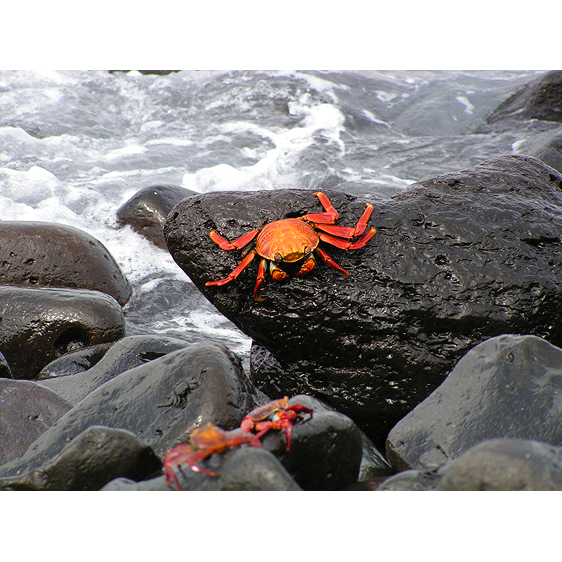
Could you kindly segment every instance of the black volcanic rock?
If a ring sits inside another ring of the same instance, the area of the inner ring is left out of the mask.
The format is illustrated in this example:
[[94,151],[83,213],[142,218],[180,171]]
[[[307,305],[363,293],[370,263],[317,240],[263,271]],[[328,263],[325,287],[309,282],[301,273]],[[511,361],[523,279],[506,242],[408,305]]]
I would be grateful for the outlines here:
[[532,119],[562,122],[562,71],[556,70],[542,75],[520,88],[492,112],[486,119],[489,124],[514,118],[519,120],[524,119],[528,120]]
[[133,290],[118,265],[103,244],[90,235],[76,228],[56,223],[36,222],[0,221],[0,285],[19,285],[31,287],[57,287],[96,290],[110,295],[123,305],[127,302]]
[[47,389],[32,381],[0,379],[0,465],[20,457],[35,440],[69,410],[72,406],[54,391]]
[[13,378],[20,379],[34,379],[43,367],[54,360],[69,352],[93,345],[112,342],[124,336],[125,332],[125,321],[123,311],[118,302],[109,295],[97,291],[61,288],[26,288],[14,286],[0,286],[0,348],[10,367]]
[[66,444],[60,453],[40,466],[25,473],[14,476],[0,478],[0,490],[40,490],[63,491],[87,491],[98,490],[112,480],[118,477],[139,480],[151,476],[161,468],[162,463],[153,450],[129,431],[101,426],[91,426]]
[[141,189],[117,210],[116,216],[118,225],[129,225],[137,232],[145,237],[158,247],[165,249],[167,248],[162,232],[162,228],[167,215],[176,204],[184,198],[196,195],[196,192],[178,186],[168,185],[156,185]]
[[189,346],[124,372],[105,383],[89,394],[48,429],[28,448],[23,456],[0,467],[0,476],[13,476],[36,469],[57,455],[65,445],[89,427],[99,425],[127,430],[133,433],[146,444],[152,447],[157,455],[163,456],[168,449],[188,439],[191,429],[209,421],[226,429],[232,429],[238,427],[246,413],[256,407],[257,391],[250,383],[242,370],[240,360],[223,345],[202,344]]
[[556,130],[539,133],[524,141],[518,149],[518,153],[534,157],[542,161],[549,166],[562,173],[562,132],[559,127]]
[[[298,491],[302,490],[271,452],[261,448],[245,446],[240,448],[230,449],[222,453],[213,455],[206,462],[212,465],[213,470],[217,471],[218,477],[211,477],[202,473],[192,471],[187,465],[183,465],[181,471],[177,470],[177,475],[182,491]],[[160,476],[150,480],[135,482],[125,478],[119,478],[106,485],[101,491],[175,491],[173,484],[167,485],[165,476]]]
[[470,448],[457,458],[438,467],[429,467],[403,471],[385,480],[376,487],[376,491],[549,491],[562,490],[562,448],[553,446],[543,442],[529,439],[504,438],[485,440]]
[[[84,398],[95,389],[119,374],[165,355],[171,352],[189,346],[188,342],[174,338],[151,336],[129,336],[118,341],[90,368],[73,374],[42,379],[41,375],[56,367],[54,362],[46,366],[40,374],[39,380],[42,385],[54,391],[74,405]],[[72,361],[72,354],[68,354],[55,362],[63,364],[63,360]]]
[[[311,274],[281,282],[267,278],[262,291],[264,302],[256,302],[252,295],[258,264],[256,259],[235,281],[223,287],[205,286],[207,281],[223,278],[243,259],[240,251],[223,251],[208,237],[212,228],[231,241],[252,229],[272,221],[322,210],[312,191],[288,190],[207,193],[180,202],[169,215],[163,230],[169,249],[176,262],[217,309],[275,357],[274,373],[252,371],[253,382],[270,397],[309,393],[352,418],[378,446],[393,425],[439,386],[453,366],[470,349],[488,338],[505,333],[537,334],[556,345],[562,345],[562,176],[532,157],[508,156],[484,162],[470,169],[419,182],[388,200],[376,201],[370,223],[378,232],[362,250],[346,252],[321,242],[323,249],[351,275],[347,278],[321,262]],[[341,216],[336,224],[353,226],[363,211],[366,202],[334,190],[324,190]]]
[[529,439],[556,445],[562,443],[562,427],[561,423],[562,405],[559,398],[562,394],[562,350],[536,336],[502,335],[485,341],[468,352],[458,363],[440,387],[397,424],[389,434],[386,447],[388,460],[399,470],[439,465],[456,458],[481,441],[494,438],[510,438]]

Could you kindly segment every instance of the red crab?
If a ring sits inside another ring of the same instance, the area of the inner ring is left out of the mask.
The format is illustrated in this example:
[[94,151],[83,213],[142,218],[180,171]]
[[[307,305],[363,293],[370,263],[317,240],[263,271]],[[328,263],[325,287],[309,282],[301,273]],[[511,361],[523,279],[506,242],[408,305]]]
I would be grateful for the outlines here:
[[189,444],[181,444],[174,447],[167,452],[164,457],[164,470],[166,477],[166,483],[169,487],[172,480],[177,490],[182,490],[174,470],[175,466],[181,471],[181,465],[187,462],[192,470],[216,477],[217,473],[208,470],[199,466],[198,463],[214,453],[218,453],[230,448],[245,444],[258,448],[263,447],[257,436],[236,430],[226,431],[209,422],[205,425],[192,430],[189,437]]
[[334,223],[340,216],[325,194],[318,192],[313,194],[320,200],[325,212],[309,214],[296,218],[284,219],[267,224],[263,227],[255,229],[230,242],[213,230],[209,233],[211,238],[222,250],[241,250],[257,237],[254,249],[247,253],[239,265],[224,279],[207,282],[206,286],[222,286],[236,279],[258,253],[262,258],[258,269],[257,280],[254,290],[254,299],[261,302],[260,290],[265,278],[267,262],[269,262],[270,275],[277,281],[286,279],[289,275],[278,266],[282,263],[293,263],[305,259],[297,275],[303,275],[313,270],[315,266],[314,251],[328,265],[340,271],[348,278],[349,273],[339,266],[323,250],[318,247],[320,240],[345,250],[355,250],[364,247],[377,231],[373,227],[356,242],[349,240],[363,234],[374,207],[368,203],[365,210],[354,228],[336,225]]
[[276,400],[257,408],[252,411],[244,418],[240,427],[244,433],[248,433],[253,430],[257,431],[255,437],[260,438],[271,429],[285,430],[287,447],[288,452],[290,449],[290,439],[293,425],[291,420],[295,420],[300,412],[308,413],[312,419],[313,410],[301,404],[287,405],[288,399],[286,395],[283,399]]

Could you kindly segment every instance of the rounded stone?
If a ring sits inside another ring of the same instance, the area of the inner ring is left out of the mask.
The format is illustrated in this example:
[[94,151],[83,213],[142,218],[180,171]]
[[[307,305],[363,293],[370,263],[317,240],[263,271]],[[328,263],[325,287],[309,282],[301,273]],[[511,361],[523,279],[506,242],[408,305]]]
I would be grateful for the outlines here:
[[168,185],[156,185],[144,188],[140,190],[118,209],[116,215],[118,224],[122,226],[129,225],[138,233],[145,237],[157,246],[163,249],[167,249],[162,230],[163,225],[168,214],[177,203],[186,198],[197,194],[196,192],[178,186]]
[[20,379],[34,379],[45,365],[71,351],[97,344],[112,342],[124,336],[125,332],[125,321],[123,311],[119,303],[109,295],[97,291],[57,288],[29,288],[6,286],[0,286],[0,348],[10,367],[13,378]]
[[114,259],[102,243],[92,236],[76,228],[60,224],[44,222],[0,221],[0,285],[18,285],[30,287],[52,287],[86,289],[99,291],[110,295],[122,305],[128,301],[132,292],[132,288]]

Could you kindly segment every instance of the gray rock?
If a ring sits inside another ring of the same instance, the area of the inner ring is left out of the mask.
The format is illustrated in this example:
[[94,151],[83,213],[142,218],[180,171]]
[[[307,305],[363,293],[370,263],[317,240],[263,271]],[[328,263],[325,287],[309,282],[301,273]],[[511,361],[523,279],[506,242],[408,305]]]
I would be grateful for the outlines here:
[[122,226],[129,225],[137,232],[159,247],[167,249],[162,230],[164,222],[168,214],[175,205],[184,198],[196,195],[196,192],[178,186],[168,185],[157,185],[144,188],[140,190],[117,210],[117,223]]
[[115,478],[124,477],[138,480],[150,476],[161,468],[161,462],[152,449],[130,432],[122,430],[98,426],[91,426],[77,436],[63,448],[60,453],[40,467],[15,477],[0,478],[0,490],[31,490],[76,491],[98,490]]
[[[213,477],[193,471],[186,465],[177,473],[182,491],[300,491],[299,487],[286,470],[279,462],[272,453],[266,450],[250,447],[243,447],[238,449],[232,449],[220,454],[213,455],[213,470],[217,470],[218,476]],[[173,490],[165,482],[165,477],[161,476],[147,481],[136,483],[123,478],[110,482],[101,491],[156,491]]]
[[350,418],[321,403],[322,402],[310,396],[296,395],[288,401],[288,405],[301,404],[313,410],[312,417],[305,413],[300,414],[298,419],[294,422],[290,444],[290,451],[286,450],[286,436],[284,431],[271,430],[262,437],[263,447],[272,452],[302,489],[319,491],[332,490],[340,490],[357,481],[363,453],[363,442],[360,430]]
[[535,336],[502,335],[486,341],[477,346],[463,357],[440,387],[396,425],[389,434],[387,444],[387,458],[397,470],[443,464],[458,457],[479,442],[494,438],[509,438],[530,439],[557,445],[562,442],[562,400],[562,350]]
[[54,392],[32,381],[0,379],[0,465],[17,458],[21,456],[32,443],[72,407],[70,403]]
[[562,449],[539,441],[520,439],[490,439],[482,442],[469,449],[458,458],[438,467],[427,467],[416,470],[406,470],[387,479],[378,486],[377,491],[543,491],[562,490]]
[[0,285],[19,285],[31,287],[57,287],[96,290],[110,295],[123,305],[128,301],[132,292],[131,286],[107,249],[94,237],[76,228],[55,223],[35,222],[0,221]]
[[[312,192],[300,190],[207,193],[180,202],[168,216],[163,232],[172,256],[203,294],[228,318],[273,356],[278,367],[266,372],[252,368],[252,381],[269,396],[308,394],[316,397],[350,417],[380,447],[392,426],[440,385],[458,360],[476,344],[503,333],[524,333],[542,336],[555,345],[562,345],[562,176],[532,157],[508,156],[485,162],[473,168],[420,182],[388,200],[376,201],[370,223],[378,232],[363,249],[347,252],[322,243],[324,250],[351,275],[346,280],[341,273],[321,263],[310,274],[280,282],[267,278],[262,293],[264,302],[256,302],[252,297],[258,263],[251,263],[233,283],[220,287],[204,285],[208,281],[224,278],[242,260],[242,251],[223,251],[208,237],[212,228],[231,241],[254,228],[275,220],[323,210]],[[332,189],[324,191],[340,214],[337,224],[353,226],[365,208],[365,202]]]
[[518,153],[528,155],[536,158],[542,161],[559,172],[562,172],[562,133],[558,127],[556,130],[539,133],[524,141],[518,149]]
[[[94,390],[117,375],[177,350],[189,346],[188,342],[174,338],[151,336],[128,336],[115,343],[94,366],[81,372],[66,376],[61,376],[40,380],[42,385],[53,390],[74,405],[79,402]],[[52,363],[43,369],[42,374],[57,367]],[[63,361],[63,357],[56,362]],[[67,356],[67,361],[72,359]]]
[[449,466],[436,486],[437,491],[455,490],[460,491],[541,491],[562,490],[562,449],[538,441],[518,439],[497,439],[483,442],[467,451]]
[[512,118],[520,119],[535,119],[562,122],[562,71],[558,70],[546,73],[520,88],[489,115],[486,120],[489,124]]
[[10,367],[13,378],[20,379],[34,379],[45,365],[67,353],[81,348],[103,343],[112,342],[124,336],[125,330],[125,321],[122,309],[118,302],[109,295],[96,291],[62,288],[29,288],[10,286],[0,286],[0,348]]
[[241,368],[240,360],[223,345],[205,344],[191,346],[168,354],[160,358],[120,374],[96,389],[63,416],[31,445],[22,457],[0,467],[0,476],[14,476],[41,466],[57,455],[68,442],[93,425],[99,425],[128,430],[136,435],[160,456],[175,445],[188,440],[190,430],[199,425],[210,421],[226,429],[238,427],[245,413],[254,408],[256,393]]
[[55,360],[44,367],[37,376],[37,380],[41,382],[51,380],[57,378],[84,372],[90,369],[98,363],[114,344],[116,342],[110,342],[105,344],[100,344],[80,349],[78,351],[70,352]]

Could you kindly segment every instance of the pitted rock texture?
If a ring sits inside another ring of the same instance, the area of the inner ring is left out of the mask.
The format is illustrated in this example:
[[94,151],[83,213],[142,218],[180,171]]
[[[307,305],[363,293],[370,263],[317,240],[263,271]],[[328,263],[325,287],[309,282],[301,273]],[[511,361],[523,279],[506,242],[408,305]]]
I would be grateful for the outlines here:
[[500,438],[529,439],[557,445],[562,443],[562,400],[562,350],[535,336],[502,335],[483,342],[467,353],[459,362],[441,386],[404,418],[391,430],[387,442],[387,457],[393,466],[399,470],[439,465],[456,458],[478,443],[487,439]]
[[[208,237],[212,228],[231,241],[250,230],[276,220],[323,211],[312,191],[288,190],[207,193],[180,202],[169,215],[163,231],[172,256],[200,290],[228,318],[273,355],[283,376],[253,371],[253,380],[268,396],[311,394],[352,418],[378,446],[395,423],[432,392],[467,351],[484,340],[503,333],[537,334],[556,345],[562,345],[562,176],[532,157],[509,156],[488,161],[469,169],[419,182],[391,199],[376,201],[370,223],[378,232],[362,250],[346,252],[321,242],[321,247],[350,274],[349,278],[320,262],[312,273],[280,283],[267,278],[262,291],[263,303],[253,300],[258,258],[235,281],[222,287],[204,286],[207,281],[223,278],[241,262],[242,251],[223,251]],[[337,224],[353,227],[366,206],[364,201],[334,190],[324,191],[340,214]]]
[[130,299],[132,288],[114,259],[102,243],[90,235],[76,228],[60,224],[43,222],[0,221],[0,285],[19,285],[33,287],[57,287],[96,290],[110,295],[123,305]]
[[122,226],[129,225],[137,232],[159,247],[167,250],[167,247],[162,232],[163,225],[168,214],[175,205],[184,198],[196,195],[196,192],[178,186],[168,185],[156,185],[141,189],[123,205],[116,212],[117,223]]
[[18,379],[34,379],[44,366],[69,352],[93,345],[112,342],[125,336],[125,320],[122,308],[117,301],[107,294],[96,291],[62,288],[29,288],[9,286],[0,286],[0,349],[10,367],[12,377]]

